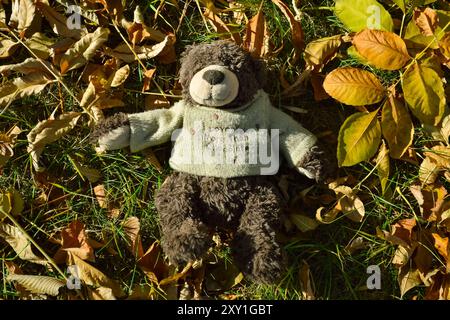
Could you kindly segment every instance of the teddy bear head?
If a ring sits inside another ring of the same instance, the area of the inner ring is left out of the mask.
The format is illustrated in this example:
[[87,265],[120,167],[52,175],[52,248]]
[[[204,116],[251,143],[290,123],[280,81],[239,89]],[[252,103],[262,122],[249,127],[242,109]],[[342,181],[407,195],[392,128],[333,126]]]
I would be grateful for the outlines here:
[[222,40],[211,43],[200,44],[188,46],[183,54],[181,59],[180,80],[183,90],[183,99],[193,104],[198,105],[215,108],[231,109],[240,107],[252,101],[256,93],[264,86],[265,78],[265,70],[263,62],[254,58],[247,52],[234,43]]

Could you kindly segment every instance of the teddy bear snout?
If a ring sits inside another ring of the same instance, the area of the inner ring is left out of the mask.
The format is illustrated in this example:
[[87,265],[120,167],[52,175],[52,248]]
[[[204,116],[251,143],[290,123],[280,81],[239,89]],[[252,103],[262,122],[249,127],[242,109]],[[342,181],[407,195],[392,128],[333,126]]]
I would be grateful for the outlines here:
[[189,92],[193,100],[201,106],[216,107],[223,107],[229,104],[235,100],[239,92],[239,81],[235,73],[223,66],[219,65],[211,65],[197,72],[192,79],[189,88]]
[[212,85],[214,85],[219,84],[223,82],[225,78],[225,74],[223,72],[216,70],[207,70],[203,75],[203,79],[205,80]]

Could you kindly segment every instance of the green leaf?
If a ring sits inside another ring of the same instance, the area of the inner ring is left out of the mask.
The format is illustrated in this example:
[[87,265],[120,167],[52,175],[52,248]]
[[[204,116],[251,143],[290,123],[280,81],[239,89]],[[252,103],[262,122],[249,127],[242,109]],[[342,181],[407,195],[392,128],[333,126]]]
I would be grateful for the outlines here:
[[380,143],[381,137],[381,127],[377,117],[378,109],[373,112],[367,113],[357,113],[350,116],[341,127],[339,133],[337,154],[338,164],[340,167],[345,166],[352,166],[366,160],[370,159],[376,152]]
[[370,29],[376,29],[388,31],[393,31],[393,20],[388,12],[381,4],[374,0],[360,0],[356,1],[352,0],[336,0],[335,9],[335,13],[339,19],[343,22],[346,27],[352,31],[357,32],[367,28]]
[[416,117],[423,123],[429,125],[438,125],[442,118],[445,111],[446,102],[443,82],[437,73],[432,69],[415,63],[412,67],[403,74],[402,79],[402,85],[404,96],[408,106]]

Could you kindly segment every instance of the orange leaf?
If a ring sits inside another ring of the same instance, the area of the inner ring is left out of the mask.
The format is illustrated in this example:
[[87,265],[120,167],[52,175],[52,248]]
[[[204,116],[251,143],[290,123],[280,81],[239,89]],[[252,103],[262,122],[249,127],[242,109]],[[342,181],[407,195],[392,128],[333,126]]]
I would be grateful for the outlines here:
[[267,56],[270,51],[268,40],[269,42],[269,34],[266,22],[262,11],[260,6],[258,13],[247,22],[243,44],[243,48],[251,53],[251,55],[258,58]]
[[434,10],[430,8],[426,8],[421,10],[417,8],[414,12],[414,14],[413,18],[416,25],[419,29],[422,34],[426,36],[433,36],[436,29],[438,25],[438,16],[435,10]]

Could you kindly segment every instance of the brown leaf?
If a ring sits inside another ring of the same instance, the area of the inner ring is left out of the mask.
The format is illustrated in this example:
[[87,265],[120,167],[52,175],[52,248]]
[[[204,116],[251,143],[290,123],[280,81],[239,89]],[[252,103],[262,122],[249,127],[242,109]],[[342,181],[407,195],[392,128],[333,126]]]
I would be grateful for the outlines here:
[[421,284],[422,284],[422,280],[420,276],[420,271],[417,269],[409,269],[409,268],[408,264],[400,269],[400,271],[398,275],[398,281],[400,289],[401,295],[402,296],[408,292],[408,291]]
[[433,36],[436,29],[438,25],[438,16],[435,10],[434,10],[430,8],[427,8],[423,9],[415,9],[413,18],[416,25],[419,29],[422,34],[426,36]]
[[84,224],[77,220],[70,223],[66,228],[61,231],[62,245],[55,254],[54,259],[56,263],[62,263],[66,261],[67,257],[67,251],[69,251],[73,254],[77,255],[81,259],[91,261],[95,261],[94,251],[88,242],[88,237],[87,237]]
[[428,220],[430,222],[439,221],[442,209],[444,203],[444,199],[447,195],[447,190],[442,186],[425,185],[422,189],[420,185],[413,185],[409,188],[411,192],[416,199],[420,207],[420,211],[424,219]]
[[145,253],[138,260],[138,264],[143,271],[149,278],[153,282],[157,283],[168,276],[169,269],[164,260],[162,251],[159,242],[155,241]]
[[437,164],[431,158],[427,157],[426,157],[421,164],[419,170],[419,179],[422,184],[433,184],[436,180],[438,178],[439,168]]
[[304,58],[307,66],[314,69],[319,73],[325,65],[329,62],[336,57],[338,51],[342,43],[342,35],[336,35],[330,37],[322,38],[311,42],[306,46],[305,51],[305,56]]
[[67,26],[67,18],[63,15],[58,12],[53,8],[44,2],[42,1],[36,1],[35,5],[37,9],[46,19],[50,25],[54,33],[63,37],[70,38],[79,39],[85,33],[81,30],[77,29],[69,29]]
[[138,218],[133,216],[134,217],[129,217],[123,221],[123,229],[125,233],[126,238],[128,242],[128,248],[133,254],[138,259],[142,257],[144,253],[143,250],[140,235],[140,222]]
[[4,58],[8,58],[14,54],[16,50],[20,45],[20,44],[9,39],[0,39],[0,59]]
[[26,275],[10,274],[6,279],[9,281],[15,281],[22,286],[32,293],[39,293],[54,296],[58,295],[61,288],[65,286],[65,282],[61,280],[52,277],[44,276]]
[[307,261],[302,261],[302,264],[299,271],[299,276],[301,288],[301,293],[304,299],[307,300],[315,300],[315,295],[312,283],[312,277],[309,266],[306,262]]
[[288,20],[290,25],[292,37],[292,42],[294,46],[295,52],[294,56],[293,61],[297,61],[301,54],[305,46],[303,29],[302,28],[300,21],[296,19],[291,11],[287,5],[283,1],[279,0],[272,0],[273,3],[278,6],[278,7],[282,12]]
[[311,84],[313,88],[315,101],[322,101],[330,98],[330,97],[326,92],[323,87],[324,77],[322,74],[317,74],[319,73],[312,72],[311,75]]
[[69,71],[83,66],[94,56],[96,52],[107,40],[110,32],[108,28],[97,28],[95,32],[84,35],[81,39],[74,43],[72,47],[63,54],[60,61],[60,65],[61,73],[63,74]]
[[152,69],[150,69],[145,71],[144,74],[144,79],[143,83],[142,92],[144,92],[150,90],[151,82],[153,78],[156,71],[156,68]]
[[116,281],[109,278],[99,270],[90,265],[81,259],[76,255],[69,251],[68,254],[68,265],[76,266],[79,278],[87,284],[92,286],[99,287],[104,287],[111,288],[114,296],[119,297],[123,297],[124,293],[120,286]]
[[[173,47],[173,41],[170,36],[166,36],[163,41],[154,45],[149,45],[137,46],[133,48],[133,49],[140,60],[144,60],[154,58],[163,53],[166,48]],[[137,60],[136,57],[127,45],[128,44],[123,43],[113,49],[108,48],[104,51],[108,55],[122,60],[127,63],[130,63]]]
[[234,31],[232,31],[228,25],[222,21],[218,15],[214,11],[207,8],[206,8],[204,14],[203,12],[204,17],[206,17],[213,27],[218,34],[225,35],[233,40],[236,44],[241,45],[242,41],[238,32]]
[[413,141],[414,127],[407,109],[403,102],[392,95],[390,95],[383,106],[382,113],[382,119],[381,123],[383,136],[385,137],[388,143],[391,157],[395,159],[401,158]]
[[263,58],[267,56],[270,52],[269,41],[269,33],[268,29],[264,15],[262,11],[262,7],[260,7],[258,13],[248,21],[245,31],[244,41],[242,45],[244,49],[248,51],[253,56],[259,58]]
[[448,262],[449,251],[450,247],[449,246],[449,241],[448,237],[442,237],[438,234],[436,233],[432,233],[432,235],[434,239],[434,245],[437,250],[442,257],[444,257],[445,261]]

